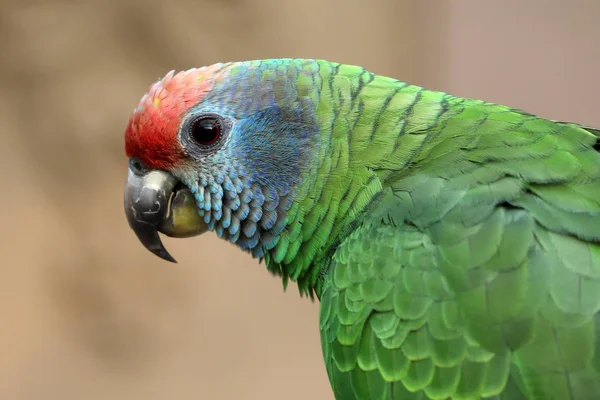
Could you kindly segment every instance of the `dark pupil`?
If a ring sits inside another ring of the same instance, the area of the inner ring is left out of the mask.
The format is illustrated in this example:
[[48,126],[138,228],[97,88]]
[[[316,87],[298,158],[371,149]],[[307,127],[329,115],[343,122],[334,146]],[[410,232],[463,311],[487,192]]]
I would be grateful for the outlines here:
[[205,145],[209,145],[215,143],[219,139],[220,135],[220,126],[216,120],[211,118],[204,118],[206,119],[201,119],[195,122],[192,127],[192,135],[195,141],[199,144]]

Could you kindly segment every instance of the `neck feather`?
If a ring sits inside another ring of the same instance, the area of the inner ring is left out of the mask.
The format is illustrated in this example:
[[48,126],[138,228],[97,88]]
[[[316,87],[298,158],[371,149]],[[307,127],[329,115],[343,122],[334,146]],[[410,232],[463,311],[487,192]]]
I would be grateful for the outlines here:
[[304,178],[293,194],[293,199],[285,217],[285,227],[278,235],[277,244],[263,255],[269,272],[282,276],[285,287],[289,279],[297,282],[301,295],[320,296],[322,282],[336,248],[361,221],[368,209],[374,205],[382,193],[390,176],[406,169],[431,137],[430,133],[447,110],[448,94],[430,91],[395,80],[370,73],[362,68],[319,61],[319,80],[315,80],[319,87],[310,93],[313,104],[317,104],[315,114],[319,126],[320,144],[311,169],[304,172]]

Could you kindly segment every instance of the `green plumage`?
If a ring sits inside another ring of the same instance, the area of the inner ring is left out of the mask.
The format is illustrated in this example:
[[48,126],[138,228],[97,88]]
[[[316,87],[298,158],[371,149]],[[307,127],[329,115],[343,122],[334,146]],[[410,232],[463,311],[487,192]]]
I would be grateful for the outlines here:
[[572,124],[550,121],[500,105],[450,96],[368,73],[363,68],[319,62],[320,72],[308,82],[298,81],[299,93],[305,85],[318,85],[320,90],[310,92],[322,130],[319,160],[300,192],[288,219],[304,222],[283,236],[276,251],[265,256],[270,270],[298,282],[303,293],[315,291],[321,300],[320,323],[324,360],[337,400],[472,399],[586,400],[600,397],[600,156],[594,148],[600,131]]

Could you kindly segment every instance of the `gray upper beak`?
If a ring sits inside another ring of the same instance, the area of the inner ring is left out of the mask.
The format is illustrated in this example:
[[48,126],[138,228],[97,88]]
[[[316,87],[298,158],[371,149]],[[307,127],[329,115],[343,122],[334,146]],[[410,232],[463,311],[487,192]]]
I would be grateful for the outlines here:
[[208,227],[204,221],[199,215],[195,200],[191,191],[180,183],[178,186],[179,181],[169,173],[161,170],[147,170],[135,165],[138,161],[131,161],[129,167],[125,189],[124,202],[125,213],[129,224],[142,244],[150,251],[159,257],[167,261],[176,262],[163,245],[159,236],[158,231],[170,237],[184,238],[198,235],[207,231]]
[[171,174],[158,170],[142,171],[132,170],[131,165],[128,170],[128,174],[125,188],[124,203],[126,217],[131,228],[135,233],[142,244],[150,251],[162,259],[172,262],[177,262],[164,247],[158,234],[158,227],[169,215],[169,202],[178,181]]

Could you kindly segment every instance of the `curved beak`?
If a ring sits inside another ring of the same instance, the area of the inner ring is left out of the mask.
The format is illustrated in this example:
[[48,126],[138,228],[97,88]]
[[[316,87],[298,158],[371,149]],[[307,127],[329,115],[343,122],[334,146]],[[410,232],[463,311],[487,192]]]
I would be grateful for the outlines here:
[[162,259],[172,262],[176,262],[163,245],[159,236],[158,231],[172,237],[189,237],[201,234],[208,230],[207,226],[199,215],[193,194],[174,177],[165,171],[155,170],[140,172],[129,167],[124,196],[124,204],[125,212],[129,225],[143,245],[150,251]]

